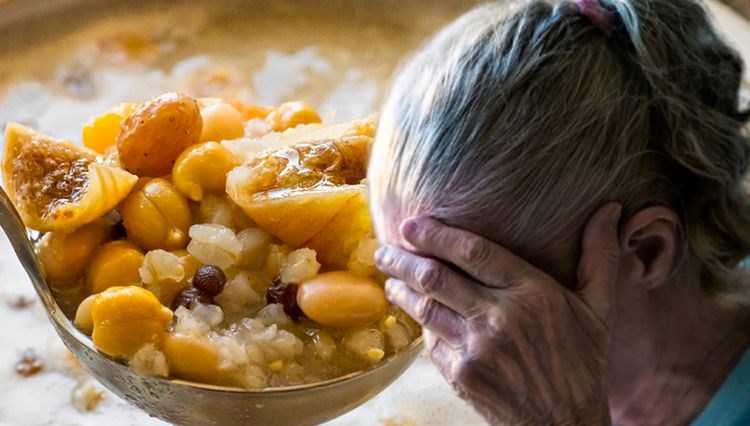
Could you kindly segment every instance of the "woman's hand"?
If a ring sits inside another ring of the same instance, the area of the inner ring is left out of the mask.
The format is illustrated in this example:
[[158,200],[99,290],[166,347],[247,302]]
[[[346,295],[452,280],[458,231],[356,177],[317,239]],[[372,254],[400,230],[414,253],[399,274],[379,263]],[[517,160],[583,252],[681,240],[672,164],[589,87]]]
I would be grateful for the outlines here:
[[474,234],[446,226],[429,218],[408,219],[401,227],[402,237],[420,253],[433,258],[423,257],[393,246],[383,246],[376,255],[377,265],[392,278],[386,283],[386,293],[391,301],[402,308],[423,325],[426,343],[432,358],[443,375],[463,399],[467,400],[492,424],[529,424],[579,425],[610,424],[605,374],[608,348],[611,336],[614,291],[619,255],[617,228],[621,210],[618,204],[609,204],[597,211],[585,229],[578,272],[578,289],[572,292],[547,275],[501,247]]

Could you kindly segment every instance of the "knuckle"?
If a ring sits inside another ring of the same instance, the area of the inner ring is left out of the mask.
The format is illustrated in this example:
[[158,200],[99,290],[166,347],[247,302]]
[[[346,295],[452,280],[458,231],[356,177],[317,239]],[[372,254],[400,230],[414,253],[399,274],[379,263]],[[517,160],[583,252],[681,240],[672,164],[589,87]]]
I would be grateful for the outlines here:
[[415,314],[417,315],[417,320],[421,323],[426,327],[435,322],[439,313],[437,304],[434,300],[425,297],[418,303],[415,310]]
[[438,354],[439,344],[439,340],[434,338],[430,339],[426,339],[426,341],[429,353],[433,356],[433,360]]
[[503,331],[507,327],[508,319],[506,315],[502,310],[498,309],[491,309],[487,315],[487,322],[488,326],[493,333],[498,334]]
[[400,263],[400,259],[394,249],[388,246],[384,246],[379,248],[375,255],[376,266],[383,272],[388,275],[396,275],[399,273]]
[[470,363],[476,365],[480,362],[483,353],[493,347],[495,336],[488,336],[485,329],[475,334],[466,347],[465,359]]
[[392,278],[390,278],[385,281],[384,289],[386,297],[390,300],[394,300],[398,290],[398,285],[399,285],[398,281]]
[[414,230],[414,238],[418,243],[423,244],[428,244],[432,242],[435,238],[434,233],[434,228],[432,223],[428,220],[424,220],[419,223]]
[[440,291],[442,284],[442,266],[436,261],[431,260],[422,263],[417,272],[416,279],[418,286],[427,294],[433,294]]
[[487,240],[474,236],[466,239],[462,244],[462,254],[464,259],[468,265],[477,266],[481,265],[489,261],[492,253],[492,248],[490,244]]
[[522,268],[518,269],[506,269],[502,270],[497,278],[498,284],[509,288],[518,287],[526,283],[530,283],[530,282],[539,284],[545,282],[539,276],[526,268]]

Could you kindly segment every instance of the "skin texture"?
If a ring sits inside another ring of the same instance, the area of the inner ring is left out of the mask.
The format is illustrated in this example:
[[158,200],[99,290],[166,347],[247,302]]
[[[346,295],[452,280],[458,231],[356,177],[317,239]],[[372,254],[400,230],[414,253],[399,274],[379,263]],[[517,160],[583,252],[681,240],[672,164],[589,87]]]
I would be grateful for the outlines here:
[[[619,254],[617,227],[621,209],[616,203],[602,208],[590,221],[583,236],[583,252],[578,270],[579,286],[575,291],[570,291],[546,274],[498,245],[471,233],[447,227],[429,218],[408,219],[401,227],[401,238],[413,248],[413,253],[395,246],[384,246],[376,255],[378,267],[393,278],[386,283],[386,294],[390,300],[404,309],[424,326],[426,340],[432,359],[459,395],[469,401],[491,424],[609,424],[606,372]],[[456,266],[458,270],[442,262],[422,256],[437,258]]]
[[[689,424],[703,409],[750,343],[750,316],[746,310],[731,309],[708,296],[702,289],[697,264],[685,261],[681,248],[678,217],[672,210],[658,206],[646,208],[618,222],[619,206],[611,204],[602,207],[588,222],[581,240],[581,256],[568,252],[553,253],[547,261],[527,262],[479,235],[449,227],[422,214],[402,222],[392,209],[374,210],[375,223],[384,245],[375,258],[380,268],[391,277],[386,286],[387,297],[423,324],[430,354],[446,380],[492,424],[596,424],[655,425]],[[572,278],[560,273],[557,281],[543,271],[566,271],[565,263],[579,265]]]

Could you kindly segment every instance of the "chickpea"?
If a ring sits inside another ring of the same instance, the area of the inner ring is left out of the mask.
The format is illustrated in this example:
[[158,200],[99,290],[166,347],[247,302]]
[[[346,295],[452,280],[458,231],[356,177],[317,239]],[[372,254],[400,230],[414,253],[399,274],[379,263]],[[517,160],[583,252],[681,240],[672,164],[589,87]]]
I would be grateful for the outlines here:
[[123,202],[119,208],[129,239],[146,250],[162,249],[167,251],[184,249],[188,241],[188,230],[191,224],[191,212],[186,198],[177,190],[173,184],[164,179],[153,179],[131,193]]
[[348,271],[337,271],[320,274],[301,283],[297,292],[297,301],[304,314],[314,321],[326,326],[338,328],[347,328],[361,326],[374,322],[384,315],[388,307],[383,288],[372,280],[357,275]]
[[98,294],[94,294],[89,296],[80,303],[75,314],[74,323],[79,329],[87,334],[91,335],[94,326],[91,311],[92,305]]
[[172,179],[176,187],[189,198],[195,201],[201,201],[206,192],[224,193],[226,186],[226,175],[240,163],[229,150],[217,142],[207,142],[195,145],[185,150],[176,161],[172,174]]
[[133,285],[140,283],[140,278],[138,270],[143,265],[144,255],[135,245],[127,241],[122,240],[120,241],[115,241],[105,244],[91,262],[86,273],[86,280],[89,291],[92,294],[100,293],[110,287]]
[[46,278],[53,282],[61,283],[73,281],[83,276],[89,263],[94,256],[97,250],[107,237],[111,227],[106,221],[102,219],[82,227],[71,233],[67,234],[60,232],[51,232],[45,235],[40,242],[37,249],[38,256],[45,272]]
[[135,104],[123,103],[113,108],[107,112],[99,116],[93,118],[82,128],[82,138],[84,146],[94,150],[100,154],[104,154],[117,143],[117,139],[119,135],[121,122],[133,113],[137,107]]
[[266,119],[273,131],[279,132],[305,124],[310,124],[323,122],[321,118],[315,110],[309,105],[301,101],[285,103],[274,109],[269,113]]
[[228,103],[218,102],[207,106],[201,109],[201,113],[203,124],[200,140],[201,142],[229,140],[241,138],[244,134],[243,116],[237,109]]
[[284,361],[282,360],[276,360],[270,363],[269,362],[268,368],[273,372],[279,373],[283,368],[284,366]]
[[170,370],[174,375],[185,379],[214,384],[225,384],[230,379],[232,371],[219,370],[220,360],[220,353],[209,343],[205,337],[200,337],[180,332],[173,332],[166,335],[163,342],[163,350],[170,366]]
[[93,327],[92,339],[96,347],[101,351],[113,357],[127,357],[132,355],[145,344],[152,343],[158,346],[166,334],[165,328],[172,318],[172,311],[162,305],[153,293],[143,288],[135,286],[112,287],[99,294],[93,302],[91,308]]
[[120,161],[127,171],[139,176],[158,177],[169,174],[177,158],[188,147],[199,142],[202,129],[202,119],[197,101],[183,94],[168,93],[144,103],[122,122],[121,129],[117,139],[117,144]]

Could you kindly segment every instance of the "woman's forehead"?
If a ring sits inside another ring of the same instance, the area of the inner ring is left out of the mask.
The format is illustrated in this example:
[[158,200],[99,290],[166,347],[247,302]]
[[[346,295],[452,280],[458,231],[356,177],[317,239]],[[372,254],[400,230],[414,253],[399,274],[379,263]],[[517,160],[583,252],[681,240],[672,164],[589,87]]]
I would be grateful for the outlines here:
[[400,210],[395,208],[391,205],[384,205],[373,203],[371,210],[372,218],[375,232],[377,237],[381,244],[387,244],[398,245],[401,241],[399,230],[400,223],[406,218],[401,217]]

